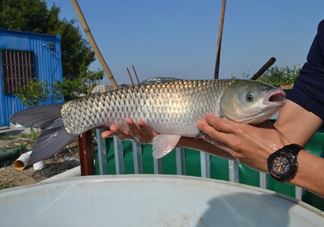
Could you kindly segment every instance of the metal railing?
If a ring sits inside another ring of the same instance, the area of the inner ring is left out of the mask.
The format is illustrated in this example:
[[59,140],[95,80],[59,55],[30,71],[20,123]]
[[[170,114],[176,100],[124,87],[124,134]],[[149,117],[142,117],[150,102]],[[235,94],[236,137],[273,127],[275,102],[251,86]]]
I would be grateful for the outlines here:
[[[98,154],[98,168],[99,174],[109,174],[108,169],[107,163],[106,142],[100,137],[101,133],[100,129],[96,129],[96,135],[98,146],[97,150]],[[124,157],[124,152],[122,142],[118,137],[114,136],[113,140],[115,163],[116,174],[125,174]],[[139,174],[143,173],[143,165],[142,146],[138,142],[132,141],[133,160],[134,170],[134,174]],[[210,159],[212,155],[201,151],[200,154],[201,177],[211,178],[211,165]],[[176,147],[176,175],[185,175],[185,148]],[[228,160],[228,166],[229,182],[239,182],[240,178],[239,173],[239,162],[235,160]],[[268,189],[268,178],[267,173],[259,172],[259,187],[263,189]],[[154,174],[163,174],[162,163],[162,159],[153,159]],[[302,196],[303,192],[302,188],[295,186],[295,198],[298,200],[302,200]]]

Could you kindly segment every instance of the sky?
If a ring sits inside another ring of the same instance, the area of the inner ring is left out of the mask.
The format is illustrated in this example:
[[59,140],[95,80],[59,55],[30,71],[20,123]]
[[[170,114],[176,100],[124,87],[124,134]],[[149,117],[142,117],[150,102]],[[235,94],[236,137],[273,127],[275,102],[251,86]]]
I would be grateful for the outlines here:
[[[221,0],[96,0],[78,0],[80,6],[90,27],[92,33],[102,53],[118,83],[130,83],[126,69],[134,65],[141,80],[159,76],[177,77],[184,79],[212,79],[214,74],[216,51],[216,46]],[[318,24],[324,17],[324,0],[284,0],[261,1],[257,0],[227,0],[220,64],[220,78],[245,77],[253,74],[271,57],[278,59],[274,65],[280,67],[302,66],[305,62],[308,51],[316,32]],[[86,38],[70,1],[66,0],[46,0],[49,7],[55,4],[61,8],[60,17],[69,20],[75,19],[84,37]],[[96,61],[91,64],[91,69],[101,69],[100,62]],[[102,83],[108,83],[107,78]]]

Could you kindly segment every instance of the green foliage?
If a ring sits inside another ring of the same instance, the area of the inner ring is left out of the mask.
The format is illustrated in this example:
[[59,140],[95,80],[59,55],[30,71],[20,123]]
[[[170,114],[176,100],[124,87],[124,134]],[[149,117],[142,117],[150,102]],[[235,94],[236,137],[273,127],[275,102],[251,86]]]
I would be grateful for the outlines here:
[[80,76],[82,79],[83,77],[83,82],[85,83],[87,90],[86,89],[86,94],[89,95],[94,87],[98,84],[98,81],[102,80],[104,75],[103,71],[98,69],[99,70],[93,71],[88,69],[87,67],[83,66],[82,65],[82,70]]
[[0,0],[0,28],[23,31],[27,31],[41,33],[56,35],[59,34],[61,38],[62,59],[63,75],[66,78],[70,78],[78,77],[82,70],[81,64],[88,66],[94,59],[94,52],[92,52],[86,40],[82,38],[82,36],[79,30],[75,25],[74,21],[67,21],[59,18],[60,8],[55,5],[48,9],[45,0]]
[[32,133],[28,134],[30,140],[31,139],[34,143],[36,141],[40,134],[40,133],[37,129],[31,128],[31,132]]
[[32,80],[25,86],[19,87],[17,94],[16,94],[23,104],[29,106],[29,107],[38,105],[44,100],[48,98],[48,88],[46,84],[39,80]]
[[263,74],[258,80],[259,81],[266,83],[271,84],[277,87],[279,87],[282,85],[289,85],[293,84],[299,74],[300,68],[299,66],[293,66],[292,68],[286,67],[282,68],[276,67],[272,67]]
[[84,94],[86,90],[86,87],[84,83],[83,82],[81,77],[75,77],[77,78],[68,79],[64,79],[63,82],[59,81],[55,83],[54,82],[53,88],[54,96],[56,99],[60,99],[63,95],[65,101],[70,101],[68,100],[74,99],[81,96],[81,94]]
[[89,70],[84,66],[81,67],[82,70],[79,76],[75,78],[69,79],[64,79],[63,82],[56,82],[53,87],[54,96],[59,99],[63,96],[64,96],[65,101],[66,101],[77,98],[81,96],[86,96],[90,95],[91,91],[92,91],[93,87],[97,85],[99,81],[103,79],[103,71],[100,70],[94,71]]

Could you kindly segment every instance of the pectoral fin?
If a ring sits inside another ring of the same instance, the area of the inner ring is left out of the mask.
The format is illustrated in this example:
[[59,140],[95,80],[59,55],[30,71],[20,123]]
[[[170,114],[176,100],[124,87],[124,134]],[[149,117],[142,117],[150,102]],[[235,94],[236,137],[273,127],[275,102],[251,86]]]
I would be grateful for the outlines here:
[[156,159],[160,158],[164,156],[173,150],[177,144],[181,136],[179,135],[175,135],[161,134],[153,138],[153,142],[152,140],[153,150],[153,157]]

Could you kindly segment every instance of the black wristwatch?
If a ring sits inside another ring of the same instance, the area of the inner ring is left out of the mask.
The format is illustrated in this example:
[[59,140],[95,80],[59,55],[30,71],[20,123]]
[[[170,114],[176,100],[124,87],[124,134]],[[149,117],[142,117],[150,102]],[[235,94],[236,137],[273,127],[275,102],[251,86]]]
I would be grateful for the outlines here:
[[275,179],[281,182],[286,182],[294,177],[296,173],[298,164],[297,161],[297,156],[299,152],[299,151],[303,149],[303,147],[297,144],[291,144],[283,147],[270,155],[267,160],[269,174]]

